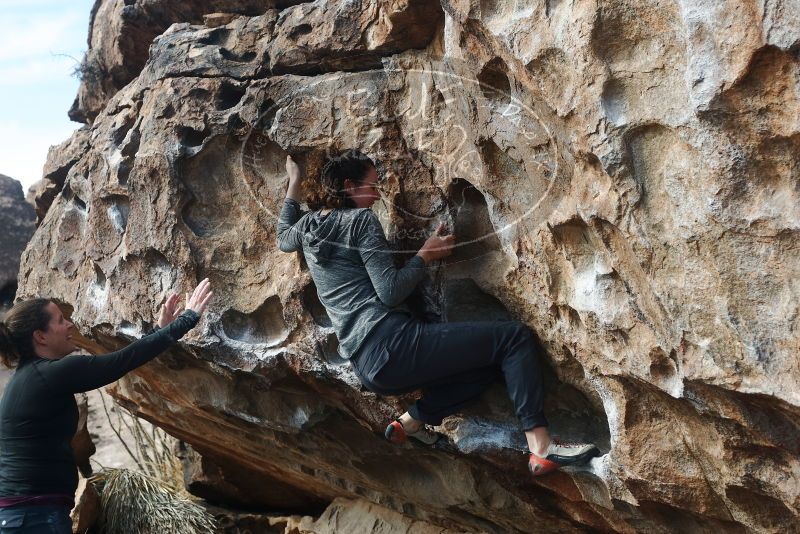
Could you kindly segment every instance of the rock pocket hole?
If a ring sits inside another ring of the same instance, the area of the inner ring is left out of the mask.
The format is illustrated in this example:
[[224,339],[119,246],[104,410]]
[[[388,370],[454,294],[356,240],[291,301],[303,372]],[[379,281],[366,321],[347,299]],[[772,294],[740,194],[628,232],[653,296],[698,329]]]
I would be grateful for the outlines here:
[[508,156],[498,145],[489,139],[481,144],[481,155],[484,162],[490,175],[491,182],[507,180],[510,177],[518,177],[525,171],[519,163]]
[[202,145],[207,136],[206,132],[202,132],[189,127],[181,127],[178,133],[181,144],[190,147],[197,147]]
[[105,274],[97,264],[94,264],[95,281],[90,288],[90,294],[93,305],[99,308],[103,306],[106,302],[108,293],[107,278]]
[[200,202],[193,198],[186,205],[183,210],[182,215],[183,220],[192,233],[199,237],[207,237],[226,232],[229,228],[229,224],[222,219],[218,218],[219,212],[218,208]]
[[677,370],[674,358],[675,358],[674,351],[668,356],[663,350],[659,349],[651,350],[650,357],[651,361],[650,368],[651,377],[658,379],[671,379],[676,374]]
[[212,45],[218,45],[227,42],[231,35],[231,30],[227,28],[215,28],[207,33],[206,35],[197,39],[197,44]]
[[74,196],[72,200],[73,205],[81,211],[83,212],[87,212],[88,210],[86,203],[80,198],[76,196]]
[[133,114],[124,116],[121,120],[117,120],[121,124],[113,126],[116,128],[112,132],[112,139],[114,144],[118,146],[121,144],[135,123],[136,118]]
[[326,335],[324,339],[318,342],[316,348],[319,355],[323,360],[330,364],[337,365],[347,364],[348,360],[341,357],[338,352],[339,343],[335,333],[331,333]]
[[[255,131],[247,140],[243,149],[244,172],[243,177],[249,193],[262,208],[271,212],[277,213],[281,210],[281,205],[278,200],[282,198],[285,191],[285,163],[287,154],[279,145],[264,134]],[[307,169],[303,164],[302,158],[295,159],[301,167]]]
[[75,209],[85,214],[89,211],[88,210],[86,202],[76,195],[68,184],[63,187],[62,194],[66,201]]
[[678,359],[675,351],[673,349],[668,355],[662,348],[656,348],[651,350],[649,355],[651,362],[649,368],[650,377],[653,382],[672,395],[679,395],[682,391],[682,379],[678,371]]
[[301,295],[301,301],[304,307],[310,314],[315,324],[322,327],[331,327],[332,323],[326,311],[324,306],[319,299],[315,285],[311,283],[304,288]]
[[110,198],[111,203],[106,210],[108,218],[117,232],[121,234],[125,232],[129,216],[130,208],[130,204],[127,197],[119,196],[114,196]]
[[626,121],[627,107],[627,101],[625,87],[622,82],[616,79],[609,79],[605,85],[601,97],[601,102],[602,108],[606,116],[611,123],[617,126],[623,125]]
[[513,318],[505,307],[498,299],[482,290],[473,279],[466,278],[461,279],[447,280],[444,286],[444,310],[447,322],[471,321],[478,317],[485,321],[507,321]]
[[196,87],[189,90],[186,94],[186,98],[202,102],[210,101],[211,97],[211,92],[207,89],[200,87]]
[[180,169],[181,181],[186,190],[181,215],[185,224],[196,236],[205,238],[223,234],[238,229],[235,224],[241,214],[242,200],[228,161],[232,150],[227,137],[217,136],[206,143],[203,148],[197,151],[194,157],[184,160]]
[[[592,403],[588,397],[579,389],[558,379],[556,373],[549,364],[542,360],[542,366],[545,394],[545,410],[552,433],[570,440],[595,443],[604,452],[609,451],[611,447],[609,423],[604,409],[597,403]],[[544,354],[544,349],[540,347],[540,354]]]
[[127,186],[130,174],[132,167],[129,163],[123,160],[120,163],[117,169],[117,178],[119,185]]
[[489,216],[486,200],[482,192],[465,179],[454,179],[447,190],[451,208],[451,215],[454,222],[453,230],[458,239],[459,244],[455,248],[452,256],[448,260],[449,264],[469,260],[476,260],[490,252],[500,250],[501,245]]
[[246,62],[250,62],[256,59],[257,55],[254,51],[248,51],[241,54],[230,50],[225,48],[220,48],[219,52],[222,58],[229,61],[242,63]]
[[301,24],[289,30],[289,38],[296,39],[304,35],[311,33],[312,29],[311,25],[307,24]]
[[511,100],[511,85],[507,74],[508,69],[504,61],[499,58],[495,58],[486,64],[479,74],[477,78],[484,96],[494,105],[499,106],[504,106],[510,104]]
[[129,133],[120,146],[120,150],[122,158],[116,170],[118,183],[121,185],[127,185],[130,173],[135,162],[135,157],[140,145],[141,134],[138,128],[133,128]]
[[241,87],[230,83],[223,83],[221,86],[215,103],[218,110],[223,110],[232,108],[239,104],[246,92],[246,87],[242,86]]
[[13,304],[16,294],[18,286],[16,280],[8,283],[0,289],[0,314],[1,316],[4,310],[10,309]]
[[107,279],[104,272],[102,270],[97,264],[94,264],[95,278],[95,284],[100,287],[104,287],[106,283]]
[[283,307],[278,296],[272,296],[251,313],[245,313],[232,309],[225,312],[222,317],[222,323],[223,331],[228,338],[239,341],[252,344],[266,344],[270,346],[278,344],[288,336],[289,331],[283,316]]

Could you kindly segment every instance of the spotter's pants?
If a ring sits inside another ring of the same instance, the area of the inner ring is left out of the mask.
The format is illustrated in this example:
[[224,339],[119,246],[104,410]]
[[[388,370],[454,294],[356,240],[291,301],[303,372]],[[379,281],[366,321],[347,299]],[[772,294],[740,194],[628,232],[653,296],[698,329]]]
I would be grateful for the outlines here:
[[72,534],[72,522],[70,518],[70,508],[65,506],[32,505],[30,506],[16,506],[0,508],[0,534],[13,533],[24,534]]

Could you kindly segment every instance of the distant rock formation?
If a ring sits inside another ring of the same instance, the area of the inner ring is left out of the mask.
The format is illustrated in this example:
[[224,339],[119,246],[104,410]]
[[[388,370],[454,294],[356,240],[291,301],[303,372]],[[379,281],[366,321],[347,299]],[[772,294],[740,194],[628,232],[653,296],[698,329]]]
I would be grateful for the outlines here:
[[[49,176],[37,200],[42,221],[24,257],[20,291],[29,296],[43,287],[75,306],[74,318],[86,334],[109,349],[142,332],[168,293],[210,277],[217,293],[209,313],[179,347],[121,381],[114,393],[122,404],[188,443],[197,454],[188,485],[212,500],[301,513],[365,500],[413,519],[458,531],[789,532],[800,520],[800,206],[800,20],[788,4],[696,3],[635,0],[540,2],[381,0],[366,2],[317,1],[253,11],[223,7],[164,17],[151,10],[168,2],[97,2],[88,61],[101,57],[106,70],[97,83],[85,79],[75,112],[91,123],[49,154]],[[274,222],[285,192],[285,154],[294,154],[309,176],[316,176],[327,153],[357,147],[379,160],[385,197],[376,210],[398,250],[411,253],[439,218],[447,222],[462,242],[452,260],[433,271],[422,304],[444,320],[518,318],[536,330],[544,350],[548,410],[556,433],[597,441],[605,454],[588,466],[532,480],[526,471],[522,440],[501,386],[440,428],[454,441],[453,451],[389,446],[380,433],[403,403],[367,393],[336,351],[337,341],[301,256],[277,251]]]
[[35,214],[33,208],[25,199],[21,183],[10,177],[0,174],[0,249],[2,253],[0,257],[0,319],[12,304],[17,290],[17,279],[20,263],[20,257],[35,229]]

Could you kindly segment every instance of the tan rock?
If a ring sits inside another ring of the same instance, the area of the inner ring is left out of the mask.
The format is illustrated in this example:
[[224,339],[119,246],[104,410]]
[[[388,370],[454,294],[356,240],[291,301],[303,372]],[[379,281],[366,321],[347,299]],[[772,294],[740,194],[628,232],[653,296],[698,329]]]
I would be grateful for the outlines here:
[[203,16],[203,24],[207,27],[211,28],[224,25],[229,23],[239,15],[232,13],[212,13]]
[[454,534],[458,531],[441,528],[424,522],[412,520],[396,512],[361,499],[353,500],[337,498],[318,519],[307,516],[303,517],[297,522],[289,520],[286,527],[285,534],[334,534],[342,532],[347,532],[353,534],[365,534],[377,532],[389,534]]
[[254,534],[336,534],[345,532],[349,534],[370,534],[378,532],[389,534],[453,534],[464,531],[454,531],[423,522],[410,519],[396,512],[361,499],[350,499],[336,498],[319,516],[286,516],[238,511],[215,506],[207,505],[206,509],[213,515],[218,525],[218,532],[228,534],[237,534],[244,531]]
[[95,525],[99,516],[101,503],[100,497],[93,484],[85,478],[81,478],[76,493],[76,503],[70,514],[72,519],[72,531],[77,534],[82,534],[86,532]]
[[81,128],[74,132],[72,136],[59,145],[50,147],[44,168],[42,179],[32,185],[29,191],[30,202],[36,207],[37,224],[41,223],[54,199],[60,192],[70,172],[88,172],[85,160],[78,168],[72,169],[83,157],[89,149],[89,129]]
[[244,532],[252,534],[285,534],[286,526],[291,519],[290,517],[272,515],[225,508],[204,503],[205,510],[213,516],[217,526],[216,534],[239,534]]
[[[428,15],[431,4],[384,1],[353,10],[354,2],[312,2],[207,27],[177,24],[156,39],[139,76],[110,98],[89,129],[88,148],[71,168],[23,258],[22,295],[45,289],[74,305],[76,322],[97,344],[110,349],[142,333],[169,292],[210,276],[217,296],[201,324],[175,349],[120,382],[115,393],[123,404],[186,442],[216,467],[214,480],[234,474],[244,487],[292,488],[299,503],[361,498],[412,519],[456,530],[547,531],[790,531],[800,518],[800,367],[798,156],[800,152],[799,64],[793,43],[800,27],[786,8],[751,9],[732,2],[664,5],[647,0],[533,3],[442,1],[443,15]],[[606,454],[584,469],[566,470],[532,482],[525,468],[522,438],[499,385],[477,406],[444,422],[454,451],[391,447],[380,438],[385,424],[402,404],[366,393],[336,351],[336,340],[302,259],[275,249],[275,221],[286,187],[282,161],[291,152],[313,177],[327,153],[357,146],[379,160],[388,192],[376,210],[400,251],[411,253],[440,218],[455,228],[465,246],[435,273],[423,303],[447,320],[518,317],[536,330],[546,351],[547,408],[556,433],[597,441]],[[278,499],[265,489],[260,506]]]
[[85,477],[91,477],[93,470],[90,461],[90,457],[97,451],[90,434],[88,427],[89,410],[88,399],[85,393],[75,395],[78,408],[78,422],[76,434],[72,438],[71,445],[75,459],[77,465],[81,474]]

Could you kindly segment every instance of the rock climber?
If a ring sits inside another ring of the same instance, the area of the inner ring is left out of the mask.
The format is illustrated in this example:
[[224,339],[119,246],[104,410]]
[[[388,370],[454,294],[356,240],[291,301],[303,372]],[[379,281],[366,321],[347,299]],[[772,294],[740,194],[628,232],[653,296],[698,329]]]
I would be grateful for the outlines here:
[[529,447],[529,469],[535,477],[566,465],[584,463],[600,453],[593,444],[564,442],[550,436],[543,408],[542,378],[532,331],[520,321],[428,323],[417,320],[404,305],[404,301],[425,276],[428,265],[450,255],[456,242],[456,235],[447,235],[441,223],[413,257],[401,268],[396,267],[380,221],[370,208],[379,199],[378,174],[373,160],[353,149],[328,159],[322,170],[318,190],[306,200],[311,211],[301,212],[302,187],[299,166],[287,156],[288,189],[277,224],[278,244],[282,252],[303,252],[321,302],[327,311],[339,341],[339,354],[348,359],[366,389],[385,396],[421,389],[424,395],[386,429],[385,437],[393,443],[404,443],[408,435],[426,444],[434,444],[441,436],[425,426],[439,426],[445,417],[455,413],[489,387],[501,370]]
[[69,516],[78,482],[78,472],[70,442],[76,432],[79,416],[74,394],[102,387],[116,381],[130,371],[150,361],[172,345],[197,324],[213,293],[207,278],[198,284],[191,295],[186,296],[185,310],[179,314],[179,298],[175,293],[169,296],[159,312],[158,329],[116,352],[100,356],[70,355],[77,349],[72,339],[76,332],[73,323],[66,319],[58,305],[50,299],[38,298],[21,301],[14,305],[0,324],[0,361],[8,367],[17,367],[5,389],[0,405],[0,532],[23,532],[31,534],[70,534],[73,526]]

